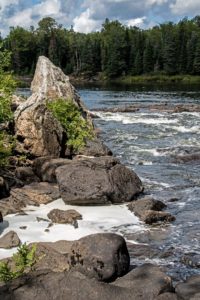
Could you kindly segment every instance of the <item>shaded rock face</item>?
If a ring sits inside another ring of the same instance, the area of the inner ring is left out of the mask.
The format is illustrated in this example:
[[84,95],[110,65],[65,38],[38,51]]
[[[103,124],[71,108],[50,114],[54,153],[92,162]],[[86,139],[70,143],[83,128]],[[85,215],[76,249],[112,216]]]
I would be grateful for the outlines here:
[[74,267],[82,273],[86,274],[89,278],[95,278],[101,281],[110,281],[114,279],[127,273],[129,269],[130,261],[129,255],[126,244],[124,238],[118,235],[109,233],[102,234],[96,234],[87,236],[73,243],[69,256],[71,266]]
[[35,159],[33,163],[33,169],[34,171],[41,180],[46,182],[55,183],[57,182],[56,176],[55,172],[58,167],[65,165],[71,162],[71,160],[59,158],[45,157],[41,157],[36,159]]
[[57,98],[69,99],[72,99],[82,112],[83,117],[87,118],[92,123],[90,118],[88,112],[81,101],[74,88],[69,82],[69,78],[63,73],[61,69],[52,64],[48,58],[41,56],[38,60],[34,77],[31,87],[33,94],[28,99],[28,100],[19,105],[15,113],[15,128],[17,139],[17,150],[22,153],[28,153],[36,157],[43,156],[49,156],[60,157],[61,151],[64,153],[66,149],[61,148],[64,147],[66,138],[63,132],[63,130],[60,124],[46,108],[46,101],[51,101]]
[[37,94],[33,94],[26,102],[19,106],[15,114],[15,128],[17,139],[17,144],[16,148],[19,152],[24,153],[28,153],[36,157],[41,156],[60,156],[62,140],[63,136],[63,129],[59,123],[48,110],[46,106],[42,103],[46,99]]
[[[162,295],[166,291],[168,292],[172,290],[170,278],[160,271],[158,267],[151,266],[153,267],[150,273],[150,266],[147,274],[144,269],[138,268],[130,272],[128,277],[119,279],[118,286],[113,284],[108,284],[91,279],[76,271],[71,270],[70,272],[55,273],[47,270],[45,271],[36,271],[15,280],[11,283],[0,287],[0,298],[6,300],[20,299],[21,300],[48,300],[52,299],[59,300],[67,299],[74,300],[124,300],[128,299],[137,300],[156,300],[158,295]],[[159,298],[158,299],[174,300],[177,298]],[[139,279],[136,278],[135,274],[139,273]],[[119,284],[122,279],[121,285]]]
[[99,205],[113,203],[120,203],[132,200],[135,195],[143,191],[143,186],[138,176],[134,172],[122,165],[120,163],[117,159],[107,156],[96,158],[85,158],[78,160],[73,160],[70,164],[60,167],[56,170],[56,174],[61,196],[65,203],[76,205]]
[[21,243],[21,242],[18,236],[14,231],[11,231],[9,232],[2,237],[0,239],[0,248],[10,249],[11,248],[19,246]]
[[176,289],[175,287],[176,294],[177,292],[178,299],[185,300],[196,300],[200,299],[200,275],[195,275],[190,277],[185,281],[187,282],[177,284]]
[[39,179],[34,173],[31,167],[17,167],[15,171],[15,176],[25,184],[29,184],[33,182],[37,182],[41,181]]
[[57,209],[54,209],[50,211],[47,216],[53,223],[64,224],[70,224],[77,228],[78,226],[77,220],[81,220],[82,219],[82,215],[75,210],[72,209],[70,210],[65,211]]
[[0,199],[3,198],[8,197],[9,195],[9,187],[7,183],[3,177],[0,177]]

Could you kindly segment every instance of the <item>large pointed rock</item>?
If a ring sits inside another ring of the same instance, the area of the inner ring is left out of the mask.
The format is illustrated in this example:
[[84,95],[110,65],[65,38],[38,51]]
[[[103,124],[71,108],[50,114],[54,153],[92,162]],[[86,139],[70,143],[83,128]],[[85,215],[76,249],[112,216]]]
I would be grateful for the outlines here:
[[33,80],[31,84],[31,90],[33,93],[37,93],[42,95],[46,98],[50,99],[63,98],[67,98],[73,100],[76,105],[81,109],[83,113],[89,117],[88,112],[76,91],[69,81],[69,77],[63,73],[61,69],[53,64],[48,58],[44,56],[40,56],[38,60]]
[[47,109],[46,104],[47,100],[50,101],[60,98],[66,99],[66,101],[71,98],[80,109],[83,116],[89,120],[91,120],[86,109],[80,99],[74,87],[70,84],[68,76],[63,73],[61,69],[53,65],[48,58],[41,56],[38,61],[33,81],[31,87],[33,94],[23,103],[19,106],[15,113],[15,127],[17,139],[17,150],[21,153],[28,153],[36,157],[45,156],[50,156],[59,157],[62,151],[66,151],[63,148],[65,144],[63,130],[60,124]]

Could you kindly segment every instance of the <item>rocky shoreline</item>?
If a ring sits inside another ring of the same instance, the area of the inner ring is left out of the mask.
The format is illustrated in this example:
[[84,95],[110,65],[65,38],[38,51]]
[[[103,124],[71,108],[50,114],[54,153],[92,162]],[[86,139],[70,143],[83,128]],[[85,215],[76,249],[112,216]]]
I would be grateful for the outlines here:
[[[42,204],[47,204],[61,197],[66,204],[75,205],[104,205],[128,203],[128,208],[146,224],[153,224],[159,222],[169,222],[174,221],[174,217],[164,210],[167,206],[160,201],[142,195],[144,188],[140,179],[135,173],[120,163],[120,161],[112,156],[112,152],[95,136],[93,140],[87,141],[86,147],[82,150],[74,153],[66,145],[66,136],[61,125],[47,109],[46,102],[58,98],[66,99],[71,98],[80,110],[83,118],[92,124],[91,117],[74,88],[60,69],[56,67],[46,57],[40,57],[37,66],[31,89],[33,94],[26,101],[15,98],[15,119],[16,153],[28,156],[21,164],[20,159],[14,160],[13,167],[1,169],[0,174],[0,223],[4,223],[4,217],[9,214],[23,214],[25,206],[30,205],[38,206]],[[193,276],[184,283],[179,283],[174,287],[171,278],[158,266],[147,264],[132,269],[126,243],[123,237],[112,233],[100,233],[87,236],[73,242],[65,241],[60,241],[53,243],[37,243],[37,254],[40,258],[34,267],[34,270],[8,283],[0,285],[0,298],[5,299],[70,299],[74,300],[83,299],[150,299],[164,300],[183,299],[198,299],[200,291],[200,276]],[[47,215],[53,224],[71,224],[75,229],[78,225],[78,220],[82,219],[82,215],[75,210],[66,210],[54,209]],[[0,248],[11,248],[20,245],[20,240],[14,231],[0,237]],[[8,258],[8,263],[12,265],[12,261]]]

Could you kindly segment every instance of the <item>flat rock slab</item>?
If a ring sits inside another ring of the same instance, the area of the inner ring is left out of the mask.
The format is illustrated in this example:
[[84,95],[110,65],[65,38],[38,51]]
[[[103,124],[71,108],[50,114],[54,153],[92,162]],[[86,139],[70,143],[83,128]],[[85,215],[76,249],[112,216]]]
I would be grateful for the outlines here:
[[38,183],[33,183],[29,185],[27,185],[21,188],[16,188],[11,190],[11,194],[10,197],[1,200],[0,203],[0,212],[1,210],[3,216],[10,214],[16,213],[21,211],[21,209],[28,205],[34,205],[38,206],[41,204],[46,204],[58,199],[60,196],[59,190],[57,185],[56,184],[52,184],[45,182],[42,182]]
[[65,203],[73,205],[100,205],[114,203],[121,203],[131,201],[135,195],[143,191],[142,183],[138,176],[132,171],[120,163],[118,159],[108,156],[103,157],[87,158],[84,157],[79,160],[73,160],[67,165],[57,168],[56,174],[60,192],[62,198]]
[[21,242],[18,236],[14,231],[11,231],[9,232],[2,237],[0,239],[0,248],[11,249],[9,248],[18,247],[21,243]]
[[82,219],[82,215],[75,210],[71,209],[72,210],[66,210],[66,211],[58,209],[54,209],[50,211],[47,216],[53,223],[64,224],[70,224],[77,228],[78,226],[77,220],[81,220]]

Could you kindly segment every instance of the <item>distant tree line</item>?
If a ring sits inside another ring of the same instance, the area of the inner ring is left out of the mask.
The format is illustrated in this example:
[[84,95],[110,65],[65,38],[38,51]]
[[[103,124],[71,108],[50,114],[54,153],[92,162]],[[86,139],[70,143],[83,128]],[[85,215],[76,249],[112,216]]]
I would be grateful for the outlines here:
[[12,68],[16,74],[33,74],[38,56],[44,55],[50,58],[50,60],[63,69],[66,74],[74,73],[79,74],[83,72],[93,75],[99,72],[103,72],[109,79],[123,75],[136,75],[161,73],[170,75],[179,74],[187,74],[200,75],[200,16],[197,16],[190,20],[186,18],[177,23],[168,22],[154,27],[150,29],[143,30],[137,27],[127,27],[123,25],[118,21],[110,21],[106,19],[100,32],[93,32],[88,34],[78,33],[72,29],[68,30],[57,23],[53,18],[47,17],[39,21],[37,28],[32,27],[28,30],[21,27],[11,27],[8,36],[3,41],[4,48],[12,52]]

